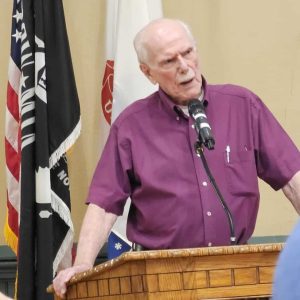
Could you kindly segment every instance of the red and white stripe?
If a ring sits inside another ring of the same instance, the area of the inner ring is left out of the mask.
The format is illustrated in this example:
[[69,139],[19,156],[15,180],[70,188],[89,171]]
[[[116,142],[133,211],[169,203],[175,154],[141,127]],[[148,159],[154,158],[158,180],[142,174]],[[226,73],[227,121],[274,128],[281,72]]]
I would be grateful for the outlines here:
[[19,69],[10,57],[9,66],[7,94],[6,116],[5,133],[5,142],[7,186],[7,218],[5,226],[5,237],[10,247],[17,253],[18,230],[19,224],[20,198],[20,165],[21,161],[20,140],[20,121],[19,98],[19,88],[21,73]]

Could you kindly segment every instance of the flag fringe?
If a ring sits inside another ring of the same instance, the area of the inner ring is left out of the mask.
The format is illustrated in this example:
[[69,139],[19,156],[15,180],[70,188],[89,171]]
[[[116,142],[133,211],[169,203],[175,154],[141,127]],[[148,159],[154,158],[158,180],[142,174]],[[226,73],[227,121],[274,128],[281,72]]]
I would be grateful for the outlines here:
[[4,227],[4,234],[5,240],[8,246],[12,249],[15,254],[16,255],[17,255],[18,245],[18,238],[15,234],[10,227],[8,223],[8,216],[7,214],[6,221]]
[[77,124],[71,133],[61,144],[51,155],[49,159],[49,167],[52,168],[59,160],[73,145],[79,136],[81,131],[81,118],[80,118]]
[[71,216],[71,212],[69,208],[61,198],[52,190],[51,191],[51,206],[52,208],[66,224],[68,226],[69,226],[72,231],[74,231]]
[[72,264],[72,260],[71,251],[73,244],[74,232],[70,229],[67,233],[61,245],[53,262],[53,277],[55,276],[56,272],[60,269],[64,269],[71,266]]
[[71,266],[72,262],[71,250],[73,245],[74,233],[73,223],[72,223],[70,210],[63,200],[51,189],[51,207],[69,227],[69,229],[59,249],[53,262],[53,277],[54,277],[59,268],[63,269]]

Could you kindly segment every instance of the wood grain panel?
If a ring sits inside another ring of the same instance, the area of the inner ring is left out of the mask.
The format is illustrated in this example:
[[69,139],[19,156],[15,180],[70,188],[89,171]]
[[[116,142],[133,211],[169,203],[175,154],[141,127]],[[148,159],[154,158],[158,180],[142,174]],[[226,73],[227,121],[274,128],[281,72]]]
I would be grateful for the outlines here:
[[214,288],[215,287],[220,287],[231,286],[233,285],[233,281],[232,272],[229,268],[229,270],[215,270],[209,271],[209,286]]
[[131,285],[131,281],[129,275],[128,277],[124,277],[120,278],[120,284],[121,290],[121,294],[128,294],[132,292]]
[[181,275],[180,273],[169,273],[167,274],[160,274],[158,275],[159,281],[159,290],[162,291],[169,291],[182,290],[183,288],[183,284],[182,280]]
[[101,296],[105,296],[109,295],[109,285],[108,280],[98,280],[98,295]]
[[235,285],[240,285],[257,284],[258,282],[258,272],[257,268],[242,268],[238,269],[235,269],[234,272],[234,277]]
[[208,287],[208,279],[207,277],[208,275],[206,271],[200,271],[198,272],[184,272],[183,275],[183,288],[186,289],[196,289]]

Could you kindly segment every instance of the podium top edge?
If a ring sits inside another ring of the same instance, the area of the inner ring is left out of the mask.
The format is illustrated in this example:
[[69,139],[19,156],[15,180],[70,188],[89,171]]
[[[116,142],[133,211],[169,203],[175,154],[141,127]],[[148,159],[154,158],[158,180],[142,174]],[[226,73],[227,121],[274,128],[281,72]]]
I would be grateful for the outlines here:
[[89,270],[81,273],[76,274],[70,281],[69,284],[72,284],[81,281],[90,276],[99,273],[101,273],[112,268],[123,264],[129,261],[160,259],[185,257],[226,255],[240,254],[280,252],[283,249],[284,243],[269,243],[267,244],[261,244],[241,245],[229,246],[207,247],[197,248],[175,249],[157,250],[153,250],[134,252],[126,252],[116,258],[100,264]]

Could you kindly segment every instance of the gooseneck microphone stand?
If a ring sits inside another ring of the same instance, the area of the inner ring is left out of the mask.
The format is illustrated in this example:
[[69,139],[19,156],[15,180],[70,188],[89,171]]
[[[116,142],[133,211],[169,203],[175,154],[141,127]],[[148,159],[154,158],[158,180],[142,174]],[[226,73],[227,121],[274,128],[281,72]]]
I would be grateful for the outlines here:
[[202,143],[198,140],[197,140],[194,146],[195,150],[197,156],[201,158],[202,163],[209,179],[212,184],[214,189],[223,208],[227,216],[230,229],[230,244],[232,245],[236,245],[236,241],[234,225],[232,214],[219,189],[214,178],[211,173],[204,155],[203,147],[203,143]]

